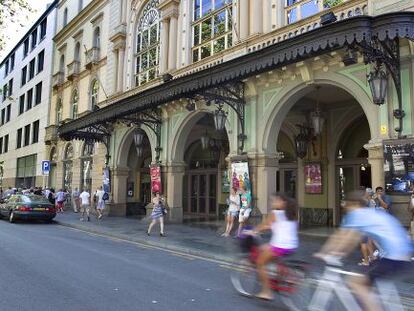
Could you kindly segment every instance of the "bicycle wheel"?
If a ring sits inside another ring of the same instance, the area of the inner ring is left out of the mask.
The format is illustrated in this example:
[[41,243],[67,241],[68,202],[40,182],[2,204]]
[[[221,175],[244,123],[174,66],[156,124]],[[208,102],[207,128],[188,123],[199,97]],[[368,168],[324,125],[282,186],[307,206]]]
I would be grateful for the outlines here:
[[251,297],[259,292],[260,286],[257,275],[256,266],[246,259],[240,261],[238,266],[234,268],[231,274],[231,280],[232,284],[238,293],[244,296]]

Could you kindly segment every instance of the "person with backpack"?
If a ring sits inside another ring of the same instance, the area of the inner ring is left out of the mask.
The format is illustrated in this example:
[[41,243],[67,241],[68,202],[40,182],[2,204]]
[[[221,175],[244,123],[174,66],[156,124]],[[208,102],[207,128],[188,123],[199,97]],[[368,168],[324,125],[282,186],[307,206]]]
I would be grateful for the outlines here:
[[104,196],[105,192],[103,190],[101,185],[96,191],[94,197],[94,201],[96,201],[96,209],[98,216],[98,220],[102,219],[103,215],[103,211],[105,208],[105,203]]

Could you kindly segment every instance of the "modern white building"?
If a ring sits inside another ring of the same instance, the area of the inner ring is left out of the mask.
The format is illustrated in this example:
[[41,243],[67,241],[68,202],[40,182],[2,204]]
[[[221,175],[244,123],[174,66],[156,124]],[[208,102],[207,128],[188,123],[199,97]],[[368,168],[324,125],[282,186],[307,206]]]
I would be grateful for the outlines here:
[[0,162],[2,166],[0,185],[4,188],[11,186],[21,187],[42,186],[44,182],[41,167],[41,161],[45,159],[45,148],[44,144],[45,128],[48,126],[52,70],[52,62],[54,50],[53,39],[56,27],[56,6],[58,1],[54,1],[49,4],[41,16],[7,56],[0,63],[0,86],[2,91],[0,101]]

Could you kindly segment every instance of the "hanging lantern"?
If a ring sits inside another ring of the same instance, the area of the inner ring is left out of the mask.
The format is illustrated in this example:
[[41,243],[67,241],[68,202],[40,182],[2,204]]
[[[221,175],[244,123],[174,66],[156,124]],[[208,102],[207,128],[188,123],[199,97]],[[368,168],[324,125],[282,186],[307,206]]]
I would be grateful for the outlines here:
[[143,142],[144,136],[145,135],[143,131],[139,129],[136,129],[134,132],[134,139],[135,145],[136,147],[141,146]]
[[85,143],[85,149],[84,153],[85,157],[87,154],[88,156],[93,154],[94,148],[94,142],[92,141],[90,141]]
[[388,77],[386,73],[383,69],[377,68],[376,68],[369,73],[367,77],[368,83],[369,83],[373,99],[374,104],[379,105],[385,104],[384,103],[387,91],[387,87]]
[[144,149],[142,145],[140,146],[136,146],[137,157],[140,158],[142,158],[143,154],[143,149]]
[[227,117],[227,115],[225,111],[224,112],[220,106],[219,109],[214,112],[214,119],[215,127],[217,131],[222,131],[224,130]]
[[311,120],[314,132],[315,135],[317,136],[321,134],[322,132],[325,120],[322,115],[318,108],[312,113],[311,114]]
[[221,151],[218,143],[214,140],[213,140],[211,145],[210,150],[212,157],[213,158],[215,162],[219,162],[220,158],[220,155]]
[[302,159],[306,156],[308,148],[309,140],[309,134],[308,136],[306,132],[307,132],[306,128],[301,128],[301,129],[300,133],[296,136],[295,141],[296,147],[296,151],[297,157],[301,158]]
[[208,149],[210,141],[210,137],[208,136],[207,131],[206,133],[202,135],[200,139],[201,141],[201,145],[203,150],[204,150]]

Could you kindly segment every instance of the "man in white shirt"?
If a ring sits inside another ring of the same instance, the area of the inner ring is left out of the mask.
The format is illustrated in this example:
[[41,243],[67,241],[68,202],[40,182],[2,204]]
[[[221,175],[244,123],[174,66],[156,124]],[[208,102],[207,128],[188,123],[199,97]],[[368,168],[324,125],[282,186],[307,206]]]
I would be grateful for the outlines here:
[[80,208],[80,191],[79,193],[78,188],[75,188],[73,192],[72,190],[72,203],[73,209],[75,213],[79,213],[78,212]]
[[99,186],[95,193],[97,205],[96,208],[98,215],[98,219],[101,219],[103,216],[103,211],[105,207],[105,202],[103,199],[104,193],[106,193],[102,190],[102,186]]
[[79,196],[81,200],[81,216],[80,220],[83,221],[84,219],[85,211],[87,215],[87,221],[90,221],[90,214],[89,216],[90,210],[90,195],[86,188],[84,189],[82,193]]

